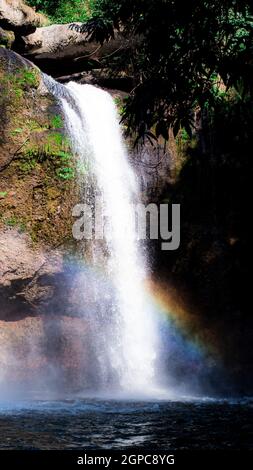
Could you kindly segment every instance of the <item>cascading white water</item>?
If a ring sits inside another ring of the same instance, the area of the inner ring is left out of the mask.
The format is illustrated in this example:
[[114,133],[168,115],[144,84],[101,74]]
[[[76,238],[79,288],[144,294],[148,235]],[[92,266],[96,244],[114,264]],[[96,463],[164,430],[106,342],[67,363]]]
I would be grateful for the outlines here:
[[[112,98],[108,93],[96,87],[89,85],[80,85],[70,81],[64,92],[55,92],[61,100],[67,126],[74,149],[79,158],[81,163],[91,162],[96,176],[99,189],[103,197],[104,211],[109,223],[109,228],[105,234],[108,253],[108,274],[113,280],[116,292],[115,304],[108,315],[116,315],[117,319],[111,332],[110,338],[106,338],[110,368],[116,373],[121,390],[128,392],[142,392],[147,393],[155,387],[156,335],[156,329],[150,308],[146,300],[143,282],[146,276],[146,261],[139,251],[135,231],[135,222],[132,209],[132,203],[138,202],[138,188],[136,179],[128,161],[127,153],[122,137],[116,107]],[[66,90],[68,97],[64,96]]]

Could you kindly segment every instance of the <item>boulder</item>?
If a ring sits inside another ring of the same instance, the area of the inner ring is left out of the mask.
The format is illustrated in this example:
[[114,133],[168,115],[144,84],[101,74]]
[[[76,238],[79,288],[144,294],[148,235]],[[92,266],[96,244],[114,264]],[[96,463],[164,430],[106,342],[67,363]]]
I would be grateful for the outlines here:
[[[89,53],[95,46],[90,46],[86,38],[86,34],[81,34],[73,29],[69,28],[70,24],[56,24],[39,28],[38,28],[32,33],[23,38],[23,43],[25,48],[31,56],[34,56],[44,54],[48,54],[49,58],[53,54],[57,54],[57,57],[65,57],[70,54],[69,50],[72,51],[71,55],[81,52],[85,50],[83,46],[89,47]],[[75,52],[72,49],[74,48]]]
[[47,19],[41,14],[35,12],[35,10],[27,5],[21,0],[0,0],[0,26],[7,30],[11,30],[18,34],[26,35],[35,31],[37,27],[42,26],[47,23]]
[[[73,58],[87,54],[94,59],[98,59],[105,55],[110,53],[121,47],[120,49],[129,47],[130,41],[118,34],[115,35],[115,39],[101,45],[95,42],[89,42],[87,39],[87,35],[79,32],[72,28],[70,24],[54,24],[48,26],[37,28],[35,32],[24,37],[24,46],[26,51],[28,51],[30,55],[35,57],[44,55],[44,57],[53,58]],[[82,23],[76,23],[76,25],[80,25]]]
[[37,28],[35,32],[19,39],[18,43],[15,46],[15,50],[34,62],[40,69],[54,77],[59,77],[89,70],[96,68],[102,68],[107,67],[103,60],[112,55],[121,54],[123,50],[128,49],[134,41],[121,36],[120,34],[115,33],[115,39],[106,42],[102,45],[95,42],[88,42],[87,35],[70,28],[71,24],[56,24],[53,25]]

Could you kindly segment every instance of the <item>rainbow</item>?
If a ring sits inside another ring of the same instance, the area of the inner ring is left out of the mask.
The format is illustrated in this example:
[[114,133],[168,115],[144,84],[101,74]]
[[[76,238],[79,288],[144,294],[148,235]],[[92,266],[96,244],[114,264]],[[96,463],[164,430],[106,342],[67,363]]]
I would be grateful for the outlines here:
[[206,358],[215,361],[219,360],[219,346],[217,337],[214,330],[205,325],[200,316],[189,307],[174,288],[167,283],[160,281],[149,279],[146,283],[146,289],[149,300],[153,308],[152,309],[159,318],[160,330],[164,337],[164,341],[166,345],[167,353],[174,356],[178,354],[182,360],[187,363],[192,362],[200,367]]

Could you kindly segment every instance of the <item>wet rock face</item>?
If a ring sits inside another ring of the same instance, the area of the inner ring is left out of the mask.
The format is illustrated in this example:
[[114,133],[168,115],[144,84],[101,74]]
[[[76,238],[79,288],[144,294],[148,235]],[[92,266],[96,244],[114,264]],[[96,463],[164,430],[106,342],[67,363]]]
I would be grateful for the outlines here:
[[11,30],[19,34],[28,34],[34,32],[36,28],[45,24],[46,20],[44,16],[35,12],[35,10],[27,5],[21,0],[0,0],[0,26],[7,30]]
[[0,230],[9,227],[13,227],[29,234],[34,242],[42,242],[50,246],[57,245],[70,238],[73,219],[71,215],[73,206],[77,197],[75,185],[75,164],[64,128],[64,123],[59,105],[46,89],[42,80],[41,72],[28,61],[12,51],[0,47],[0,105],[1,109],[0,122]]
[[1,304],[0,319],[9,320],[18,319],[28,315],[36,315],[41,305],[45,303],[48,305],[55,292],[55,276],[63,271],[63,258],[62,253],[58,250],[51,251],[41,247],[34,247],[28,235],[20,233],[15,229],[8,229],[0,233],[0,290]]
[[0,105],[1,109],[0,120],[0,295],[1,301],[0,318],[10,320],[41,313],[40,306],[44,312],[49,304],[62,305],[57,292],[59,280],[58,276],[62,271],[62,255],[54,247],[72,242],[72,209],[78,197],[74,180],[74,162],[65,133],[61,112],[58,104],[45,88],[39,69],[17,54],[7,49],[0,48]]
[[44,392],[55,392],[61,395],[65,392],[74,391],[85,386],[85,367],[93,361],[87,346],[88,333],[85,319],[65,317],[42,316],[40,317],[27,317],[17,321],[0,321],[0,396],[10,398],[10,393],[17,394],[18,398],[22,397],[22,393],[30,395],[38,390]]
[[[0,320],[11,321],[20,320],[29,316],[39,317],[44,315],[49,317],[54,316],[66,316],[80,318],[84,316],[85,311],[87,316],[97,309],[97,303],[102,299],[102,293],[98,299],[97,292],[96,276],[93,269],[89,269],[82,261],[82,255],[78,258],[68,255],[66,249],[52,249],[48,246],[42,244],[34,244],[28,234],[20,233],[18,229],[11,228],[0,231],[0,296],[1,300],[0,315]],[[107,283],[101,282],[104,299],[109,299],[112,293]]]

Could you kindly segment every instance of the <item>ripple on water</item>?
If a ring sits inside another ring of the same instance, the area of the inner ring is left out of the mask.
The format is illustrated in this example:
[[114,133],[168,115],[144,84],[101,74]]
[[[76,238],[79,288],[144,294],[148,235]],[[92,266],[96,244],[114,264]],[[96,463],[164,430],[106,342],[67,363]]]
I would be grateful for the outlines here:
[[26,401],[14,404],[8,403],[1,403],[0,411],[1,449],[126,449],[130,447],[161,449],[169,446],[170,450],[191,449],[247,449],[252,448],[253,440],[253,399],[242,399],[224,400],[204,399],[171,402],[150,402],[72,399],[57,401]]

